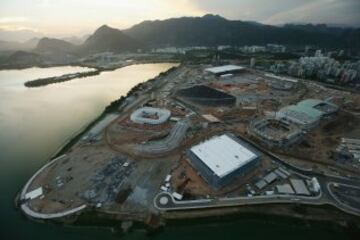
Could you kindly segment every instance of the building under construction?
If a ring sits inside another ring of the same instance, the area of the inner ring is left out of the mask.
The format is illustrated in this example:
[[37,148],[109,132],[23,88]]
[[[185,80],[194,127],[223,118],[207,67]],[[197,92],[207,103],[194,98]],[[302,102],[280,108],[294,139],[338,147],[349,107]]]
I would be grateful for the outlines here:
[[301,140],[303,135],[302,130],[296,125],[286,121],[284,119],[267,118],[263,119],[259,119],[252,121],[249,127],[250,133],[257,138],[270,147],[287,147]]
[[319,124],[320,120],[325,117],[329,117],[337,112],[339,108],[335,105],[331,103],[325,101],[314,99],[308,99],[300,102],[295,105],[291,105],[283,108],[277,113],[277,117],[286,119],[288,121],[299,125],[301,128],[308,129],[312,128]]

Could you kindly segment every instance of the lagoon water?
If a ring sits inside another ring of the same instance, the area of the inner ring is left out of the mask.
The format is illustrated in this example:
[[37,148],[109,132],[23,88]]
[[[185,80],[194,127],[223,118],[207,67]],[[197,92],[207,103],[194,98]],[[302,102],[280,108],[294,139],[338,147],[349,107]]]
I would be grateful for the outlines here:
[[315,226],[307,224],[290,224],[286,220],[250,218],[233,218],[229,220],[195,221],[172,224],[157,234],[148,237],[145,230],[137,229],[125,235],[114,234],[108,228],[90,227],[66,227],[59,225],[29,221],[19,211],[14,208],[14,198],[16,194],[32,174],[39,168],[60,148],[71,138],[99,115],[109,103],[126,94],[131,88],[139,83],[152,78],[175,64],[146,64],[130,66],[111,72],[105,72],[100,75],[46,86],[39,88],[24,88],[24,81],[89,70],[88,68],[73,67],[33,68],[21,70],[6,70],[0,71],[0,214],[0,240],[35,240],[45,239],[49,240],[96,239],[102,240],[113,239],[247,239],[301,239],[317,237],[323,239],[347,239],[348,236],[339,230],[334,230],[326,225]]

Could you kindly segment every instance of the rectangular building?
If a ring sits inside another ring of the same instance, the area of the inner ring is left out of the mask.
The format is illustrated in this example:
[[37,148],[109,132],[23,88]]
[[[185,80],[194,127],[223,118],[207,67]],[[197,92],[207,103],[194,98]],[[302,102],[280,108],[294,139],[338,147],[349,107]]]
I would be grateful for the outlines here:
[[294,194],[294,192],[292,188],[289,184],[284,184],[282,185],[277,185],[276,188],[276,192],[280,194]]
[[188,152],[188,155],[192,165],[196,168],[202,177],[211,185],[217,188],[221,187],[231,182],[234,177],[244,175],[258,164],[260,160],[259,154],[255,153],[255,151],[250,149],[245,143],[232,136],[225,134],[226,135],[216,136],[204,142],[192,147]]
[[209,72],[214,74],[218,76],[228,74],[240,72],[244,70],[245,68],[240,66],[232,65],[224,65],[226,66],[221,66],[209,68],[205,69],[206,72]]
[[282,118],[299,125],[303,128],[308,129],[315,127],[320,121],[323,117],[327,117],[333,115],[339,110],[338,106],[328,102],[320,100],[314,99],[307,99],[302,101],[301,101],[295,105],[291,105],[283,108],[277,113],[277,117]]
[[293,187],[296,193],[296,194],[300,195],[304,195],[309,196],[310,194],[310,193],[307,188],[303,180],[299,179],[290,179],[291,184]]

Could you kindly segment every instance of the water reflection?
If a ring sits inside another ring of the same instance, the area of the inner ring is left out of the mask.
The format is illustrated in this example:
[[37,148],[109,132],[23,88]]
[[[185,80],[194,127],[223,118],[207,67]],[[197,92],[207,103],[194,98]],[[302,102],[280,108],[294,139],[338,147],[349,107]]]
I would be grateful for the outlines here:
[[[1,222],[0,239],[56,239],[71,239],[65,234],[61,235],[65,230],[60,226],[51,226],[25,221],[13,206],[13,200],[16,193],[33,173],[60,147],[77,132],[97,117],[109,103],[117,99],[122,95],[126,95],[131,88],[139,83],[154,77],[173,66],[175,64],[147,64],[145,65],[136,65],[109,72],[105,72],[97,76],[83,78],[39,88],[26,88],[23,84],[28,80],[90,70],[86,68],[73,67],[35,68],[19,70],[0,71],[0,186]],[[86,229],[87,233],[92,232]]]

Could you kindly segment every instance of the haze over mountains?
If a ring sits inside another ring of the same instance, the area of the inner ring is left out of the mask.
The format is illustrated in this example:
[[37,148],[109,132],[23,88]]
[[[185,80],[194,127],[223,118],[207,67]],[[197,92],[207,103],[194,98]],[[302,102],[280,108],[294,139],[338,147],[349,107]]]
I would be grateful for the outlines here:
[[199,17],[193,18],[187,17],[162,21],[146,21],[132,27],[124,32],[130,36],[144,43],[149,47],[203,45],[207,46],[226,45],[260,45],[269,43],[288,44],[298,45],[309,44],[316,44],[326,46],[346,46],[349,40],[352,44],[359,44],[359,29],[355,30],[348,30],[356,35],[349,35],[345,42],[343,37],[347,30],[341,30],[340,32],[326,31],[310,31],[295,27],[279,27],[261,24],[255,22],[235,21],[231,21],[216,15],[206,15],[200,19]]
[[238,21],[231,21],[217,15],[206,15],[202,17],[190,17],[176,18],[160,21],[145,21],[130,28],[122,31],[104,25],[98,29],[86,39],[85,43],[78,42],[78,45],[62,40],[46,38],[41,39],[35,48],[35,52],[53,52],[72,53],[76,55],[83,55],[105,51],[120,52],[133,51],[137,49],[143,49],[163,47],[206,46],[231,45],[261,45],[269,43],[273,43],[291,45],[299,45],[312,44],[325,47],[345,47],[360,48],[360,29],[328,27],[325,25],[300,25],[288,24],[281,27],[266,25],[254,22]]
[[105,25],[103,25],[92,34],[87,39],[79,48],[80,53],[86,53],[110,51],[115,52],[131,51],[144,47],[134,39],[117,29],[111,28]]

